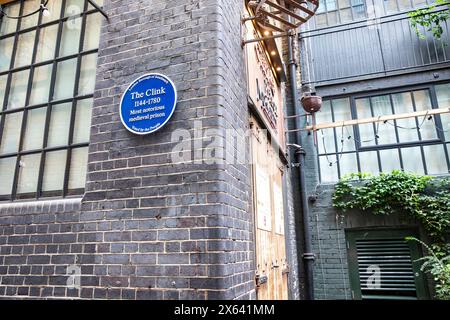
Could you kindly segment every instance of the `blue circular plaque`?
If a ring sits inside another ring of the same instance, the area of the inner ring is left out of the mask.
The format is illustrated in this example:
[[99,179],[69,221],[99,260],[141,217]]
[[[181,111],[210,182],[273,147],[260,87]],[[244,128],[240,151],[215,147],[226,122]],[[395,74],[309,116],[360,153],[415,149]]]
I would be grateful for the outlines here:
[[162,128],[170,119],[176,109],[177,99],[177,91],[175,85],[167,76],[161,74],[153,73],[144,75],[133,81],[123,94],[120,105],[120,114],[121,120],[126,129],[135,134],[140,135],[144,135],[152,133]]

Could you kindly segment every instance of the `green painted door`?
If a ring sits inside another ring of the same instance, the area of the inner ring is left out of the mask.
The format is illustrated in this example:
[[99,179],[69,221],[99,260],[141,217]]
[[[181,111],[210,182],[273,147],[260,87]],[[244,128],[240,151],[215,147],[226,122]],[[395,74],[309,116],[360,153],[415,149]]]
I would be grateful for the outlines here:
[[350,230],[346,231],[350,280],[353,298],[360,300],[378,299],[399,300],[429,299],[424,275],[420,270],[420,262],[415,261],[422,256],[419,245],[415,242],[405,241],[406,236],[418,236],[415,231],[403,229],[374,229],[372,230]]

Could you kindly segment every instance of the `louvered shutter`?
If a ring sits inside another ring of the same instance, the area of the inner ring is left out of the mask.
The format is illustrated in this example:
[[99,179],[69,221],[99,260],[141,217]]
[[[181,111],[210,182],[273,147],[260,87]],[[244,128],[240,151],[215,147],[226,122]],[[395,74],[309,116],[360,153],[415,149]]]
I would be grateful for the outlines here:
[[393,230],[385,231],[376,230],[378,231],[348,232],[349,262],[350,271],[352,282],[352,288],[355,293],[355,298],[366,300],[367,299],[399,299],[406,300],[422,298],[424,285],[422,274],[418,269],[418,265],[415,261],[419,258],[417,245],[404,240],[405,236],[410,236],[415,234],[404,230],[398,231]]

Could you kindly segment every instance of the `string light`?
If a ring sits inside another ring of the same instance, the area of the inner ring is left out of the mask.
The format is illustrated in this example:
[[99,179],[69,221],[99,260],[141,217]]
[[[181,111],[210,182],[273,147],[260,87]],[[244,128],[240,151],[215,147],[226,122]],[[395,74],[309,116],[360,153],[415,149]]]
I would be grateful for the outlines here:
[[3,11],[2,7],[0,7],[0,16],[3,16],[12,19],[19,19],[28,17],[40,12],[42,12],[44,16],[49,16],[50,14],[50,12],[47,7],[49,0],[46,0],[42,5],[41,3],[38,9],[27,14],[26,14],[19,16],[11,16],[7,14],[7,13]]

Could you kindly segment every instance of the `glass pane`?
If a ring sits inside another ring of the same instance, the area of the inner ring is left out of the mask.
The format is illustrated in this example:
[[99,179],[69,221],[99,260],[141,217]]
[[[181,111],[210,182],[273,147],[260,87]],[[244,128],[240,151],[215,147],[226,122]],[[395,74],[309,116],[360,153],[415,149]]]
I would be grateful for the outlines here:
[[[317,14],[315,17],[315,19],[316,27],[319,28],[327,26],[327,18],[325,13],[321,14]],[[319,6],[323,6],[322,4]]]
[[[319,154],[330,153],[335,153],[334,133],[334,129],[324,129],[317,132],[318,142]],[[319,124],[332,122],[331,104],[329,100],[323,102],[323,105],[320,111],[316,113],[316,122]],[[324,144],[325,141],[325,146]]]
[[68,135],[70,127],[71,109],[71,103],[64,103],[66,104],[53,105],[52,108],[50,122],[49,130],[49,134],[47,144],[48,147],[53,147],[67,145],[68,143]]
[[89,142],[90,138],[90,129],[91,121],[92,107],[93,99],[84,99],[86,100],[81,100],[77,102],[76,113],[73,138],[73,143],[82,143]]
[[[366,11],[365,6],[363,3],[362,5],[358,5],[353,7],[353,19],[355,20],[359,19],[367,17],[366,16]],[[372,10],[374,10],[373,8]]]
[[316,18],[317,16],[317,14],[321,14],[325,12],[326,12],[326,6],[324,2],[322,0],[321,2],[320,0],[318,9],[316,13]]
[[339,23],[338,16],[338,11],[332,11],[327,14],[328,18],[328,26],[332,26],[337,24]]
[[[341,121],[351,120],[352,118],[350,106],[350,102],[348,98],[343,99],[337,99],[332,101],[333,105],[334,117],[336,122]],[[338,148],[338,152],[342,150],[342,143],[344,143],[344,147],[343,151],[351,151],[355,150],[355,144],[354,139],[348,139],[349,136],[353,137],[353,127],[346,127],[344,128],[340,127],[336,129]]]
[[368,152],[363,152],[359,153],[360,164],[361,168],[361,172],[365,173],[369,173],[375,175],[379,173],[378,156],[376,151],[372,151]]
[[[322,129],[317,133],[318,137],[319,152],[320,154],[331,153],[335,153],[336,151],[334,139],[334,130],[332,129]],[[340,151],[341,147],[339,150]]]
[[84,56],[82,60],[80,75],[78,95],[92,94],[94,92],[97,61],[97,54],[90,54],[92,55]]
[[386,13],[390,13],[398,11],[397,2],[397,0],[384,0],[385,6],[385,11]]
[[78,17],[79,18],[70,18],[64,23],[63,28],[59,56],[64,56],[73,54],[78,53],[79,49],[79,40],[81,32],[81,23],[82,19]]
[[71,164],[69,178],[69,189],[71,190],[83,188],[85,187],[87,167],[88,153],[88,147],[82,148],[73,149],[72,152]]
[[2,39],[0,42],[0,71],[2,71],[9,70],[11,61],[12,51],[14,44],[14,37],[8,37],[10,38]]
[[86,30],[89,30],[89,32],[86,32],[84,36],[84,41],[83,50],[85,51],[98,48],[99,44],[100,32],[102,20],[103,17],[99,14],[98,13],[94,14],[91,14],[87,16],[86,25]]
[[340,171],[341,177],[343,177],[351,173],[357,173],[358,171],[357,160],[355,152],[350,154],[345,154],[340,157],[339,165],[340,167]]
[[[8,19],[6,18],[1,20],[0,27],[0,35],[3,35],[15,32],[17,27],[17,19]],[[12,16],[18,16],[19,14],[20,7],[20,3],[16,3],[14,4],[10,4],[4,7],[3,10],[7,15]]]
[[427,169],[429,175],[442,174],[450,173],[447,166],[445,154],[443,145],[435,145],[431,146],[423,146],[424,151]]
[[338,2],[340,10],[341,9],[350,7],[350,0],[339,0]]
[[394,170],[401,170],[401,166],[398,149],[390,149],[388,150],[381,150],[380,153],[380,157],[382,169],[383,172],[388,173]]
[[43,145],[43,141],[45,124],[47,109],[46,107],[42,108],[34,109],[28,111],[27,116],[27,122],[22,150],[26,151],[28,150],[41,149]]
[[[442,85],[439,85],[435,87],[438,102],[439,108],[445,108],[450,107],[450,84],[446,84]],[[442,114],[441,116],[441,120],[445,136],[446,141],[450,141],[450,114]]]
[[[397,143],[395,128],[393,121],[390,121],[387,123],[380,122],[375,124],[378,129],[378,144],[382,145],[383,144],[390,144]],[[372,97],[372,104],[374,115],[375,117],[387,115],[392,115],[392,108],[390,100],[390,96],[381,96],[377,97]]]
[[61,151],[47,153],[46,155],[44,173],[43,180],[42,191],[53,191],[62,190],[63,188],[65,170],[67,154],[66,149]]
[[20,162],[19,177],[17,191],[18,194],[25,193],[32,193],[36,192],[39,173],[41,154],[37,154],[22,156]]
[[[27,15],[27,14],[35,12],[37,10],[39,10],[41,1],[39,0],[28,0],[23,2],[23,6],[24,6],[23,10],[22,15]],[[31,27],[36,26],[38,22],[39,14],[32,14],[31,16],[27,17],[21,19],[21,29],[25,29]]]
[[403,163],[404,171],[409,172],[420,174],[424,174],[424,170],[422,158],[421,151],[420,147],[416,147],[412,148],[405,148],[401,150],[402,154],[402,159]]
[[[374,131],[373,124],[362,124],[357,127],[359,127],[359,131],[361,146],[374,145],[375,143],[375,136]],[[355,100],[356,104],[357,115],[358,119],[371,118],[372,116],[369,99],[365,98],[363,99],[359,99]]]
[[337,99],[332,101],[333,105],[333,109],[335,118],[335,121],[338,121],[351,120],[352,118],[349,99],[345,98],[346,99]]
[[59,18],[61,14],[61,6],[62,2],[60,1],[49,1],[47,4],[48,13],[47,15],[43,15],[42,20],[43,23],[45,23],[59,19]]
[[19,141],[22,122],[22,118],[23,112],[14,113],[5,115],[5,122],[3,131],[2,138],[0,145],[0,154],[4,154],[16,152],[18,151]]
[[7,78],[7,75],[2,75],[4,76],[0,76],[0,111],[3,107],[4,100],[5,94]]
[[439,108],[443,108],[450,107],[450,83],[446,83],[448,84],[439,85],[435,86],[435,89],[439,106]]
[[417,8],[418,7],[426,6],[427,5],[427,1],[425,0],[413,0],[414,6],[415,7]]
[[16,157],[11,157],[13,158],[8,158],[0,159],[0,195],[7,195],[11,194],[13,181],[14,177],[16,162]]
[[25,107],[26,94],[27,90],[29,74],[29,70],[23,70],[25,71],[16,72],[12,74],[11,86],[10,87],[9,99],[7,109],[12,109],[21,108]]
[[316,121],[318,124],[323,123],[332,122],[331,105],[330,101],[328,100],[324,100],[320,111],[316,113]]
[[[400,142],[407,142],[418,141],[419,139],[417,127],[416,120],[415,118],[408,118],[404,119],[395,120],[398,127],[398,131],[399,137]],[[410,93],[401,93],[392,95],[392,97],[395,113],[397,114],[414,112],[412,98]]]
[[84,10],[84,6],[85,0],[66,0],[66,6],[65,15],[68,16],[76,16],[83,12]]
[[38,46],[37,49],[36,62],[39,62],[53,59],[55,55],[56,41],[58,29],[58,24],[41,29],[40,33]]
[[55,86],[55,90],[53,100],[56,100],[73,97],[76,69],[77,63],[77,59],[71,59],[58,63],[57,68],[57,73]]
[[17,51],[14,65],[16,68],[21,66],[30,65],[31,63],[36,32],[32,31],[20,35],[18,38]]
[[[422,140],[428,140],[437,138],[437,132],[433,121],[426,119],[429,117],[420,117],[418,118]],[[428,90],[423,90],[419,91],[414,91],[414,98],[417,112],[418,111],[432,110],[431,98]]]
[[411,0],[398,0],[399,8],[401,10],[411,9],[412,5],[411,7]]
[[330,165],[330,163],[326,158],[325,156],[321,156],[323,157],[319,157],[320,161],[321,181],[323,183],[336,182],[340,179],[338,179],[337,164],[333,163],[337,160],[335,156],[329,156],[329,160],[334,164]]
[[326,4],[327,11],[337,10],[335,9],[337,9],[336,0],[325,0]]
[[51,81],[52,68],[53,64],[49,64],[36,68],[35,68],[31,93],[29,105],[34,105],[48,102],[49,98],[50,85]]
[[340,11],[340,15],[341,21],[342,23],[346,23],[352,21],[352,9],[350,8],[346,8],[348,9],[341,9]]

